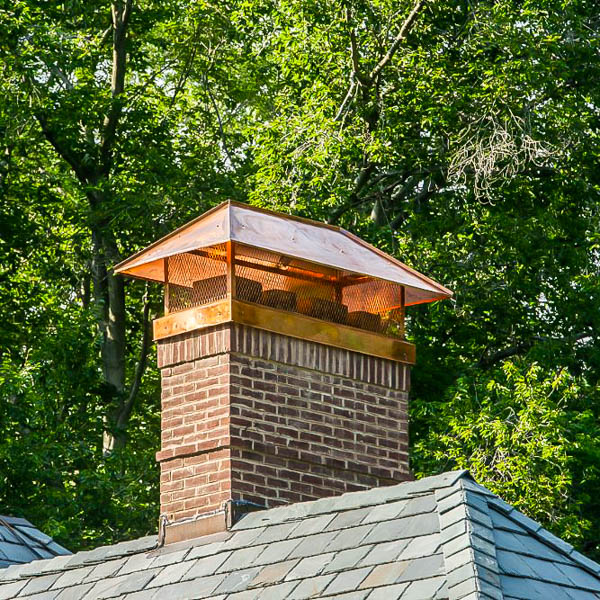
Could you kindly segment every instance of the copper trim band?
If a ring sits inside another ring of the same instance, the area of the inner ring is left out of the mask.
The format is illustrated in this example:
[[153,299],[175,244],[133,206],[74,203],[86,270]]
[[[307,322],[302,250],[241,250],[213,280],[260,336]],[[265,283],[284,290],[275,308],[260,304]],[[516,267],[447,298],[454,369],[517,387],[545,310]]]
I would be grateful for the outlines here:
[[154,340],[159,340],[231,321],[296,338],[303,339],[368,355],[410,364],[414,364],[416,359],[416,350],[414,345],[401,340],[339,324],[327,322],[316,318],[228,298],[213,304],[194,308],[164,316],[154,321]]

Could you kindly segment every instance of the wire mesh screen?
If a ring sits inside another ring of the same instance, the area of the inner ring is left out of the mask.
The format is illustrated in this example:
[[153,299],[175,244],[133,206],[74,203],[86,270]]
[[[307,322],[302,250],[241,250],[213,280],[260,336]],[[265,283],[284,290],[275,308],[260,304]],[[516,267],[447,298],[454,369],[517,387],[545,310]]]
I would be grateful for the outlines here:
[[364,277],[355,277],[354,281],[350,278],[350,284],[343,286],[342,301],[348,308],[348,324],[358,328],[371,330],[388,335],[404,338],[404,313],[403,290],[400,285],[385,281]]
[[345,271],[318,265],[290,257],[246,246],[237,246],[235,256],[236,298],[283,310],[295,312],[328,321],[398,337],[404,337],[404,315],[402,289],[400,285],[359,275]]
[[[403,290],[400,285],[313,263],[264,250],[238,244],[235,248],[234,264],[235,298],[281,310],[293,312],[328,321],[396,337],[404,338]],[[168,282],[167,299],[169,313],[212,303],[227,298],[227,249],[223,244],[169,257],[166,265]]]
[[175,312],[223,299],[227,296],[226,282],[227,266],[225,245],[219,245],[168,257],[167,262],[167,304],[169,312]]

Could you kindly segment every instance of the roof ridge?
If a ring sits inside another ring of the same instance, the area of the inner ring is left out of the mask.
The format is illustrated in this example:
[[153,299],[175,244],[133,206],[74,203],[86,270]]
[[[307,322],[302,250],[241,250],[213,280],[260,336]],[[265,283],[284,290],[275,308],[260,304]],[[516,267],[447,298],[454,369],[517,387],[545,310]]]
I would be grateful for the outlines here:
[[440,533],[448,583],[449,600],[460,600],[468,598],[478,598],[502,600],[503,596],[500,581],[500,571],[496,555],[496,548],[492,522],[485,497],[492,493],[484,488],[479,490],[467,471],[447,490],[440,490],[435,492],[440,523]]

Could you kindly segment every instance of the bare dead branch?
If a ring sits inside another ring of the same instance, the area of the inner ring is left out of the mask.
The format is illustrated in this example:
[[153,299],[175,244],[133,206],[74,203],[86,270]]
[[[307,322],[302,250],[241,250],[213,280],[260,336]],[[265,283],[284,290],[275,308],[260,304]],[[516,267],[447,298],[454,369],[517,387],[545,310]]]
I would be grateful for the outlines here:
[[545,142],[534,139],[527,121],[509,111],[504,117],[492,110],[468,124],[454,144],[454,149],[451,154],[448,177],[456,183],[466,185],[468,181],[472,182],[475,196],[480,198],[489,196],[493,187],[497,182],[509,180],[526,171],[532,165],[541,172],[547,170],[549,161],[558,154],[558,149]]

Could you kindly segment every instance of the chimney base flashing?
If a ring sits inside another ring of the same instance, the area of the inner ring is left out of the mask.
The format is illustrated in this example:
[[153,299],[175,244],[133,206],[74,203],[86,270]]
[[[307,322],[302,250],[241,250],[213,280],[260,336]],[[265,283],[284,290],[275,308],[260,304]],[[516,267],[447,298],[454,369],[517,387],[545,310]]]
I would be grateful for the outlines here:
[[223,509],[206,514],[201,514],[191,518],[180,519],[172,522],[167,522],[164,533],[164,545],[167,545],[213,534],[227,531],[231,526],[228,522],[227,510]]

